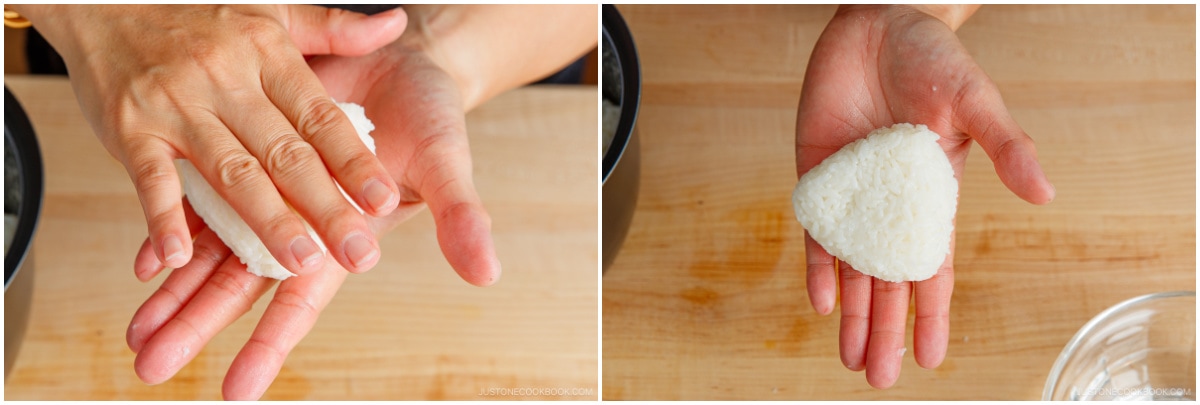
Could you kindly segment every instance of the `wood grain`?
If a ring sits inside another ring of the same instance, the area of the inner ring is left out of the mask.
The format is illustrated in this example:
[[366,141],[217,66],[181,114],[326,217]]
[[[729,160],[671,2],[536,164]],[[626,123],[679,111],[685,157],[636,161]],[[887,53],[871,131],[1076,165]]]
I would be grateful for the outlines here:
[[[295,349],[264,399],[522,399],[547,397],[479,396],[486,388],[582,388],[593,394],[548,399],[597,399],[598,331],[596,92],[595,86],[539,87],[511,91],[467,115],[478,189],[493,219],[495,242],[505,271],[500,283],[488,288],[471,287],[457,277],[441,255],[427,211],[381,239],[382,261],[372,272],[351,276],[308,336]],[[165,277],[141,285],[132,275],[132,260],[146,233],[144,219],[131,183],[122,167],[103,150],[83,119],[65,79],[7,76],[5,80],[31,116],[46,164],[48,193],[35,243],[36,273],[32,320],[21,354],[5,385],[5,399],[111,400],[148,399],[165,400],[218,399],[226,369],[249,335],[266,305],[260,304],[217,337],[173,379],[158,386],[146,386],[133,374],[133,354],[125,345],[124,332],[133,313]]]
[[643,148],[640,198],[629,237],[603,281],[603,398],[609,399],[1037,399],[1059,350],[1087,320],[1109,306],[1138,294],[1196,288],[1195,236],[1195,6],[985,6],[958,31],[961,41],[998,85],[1014,117],[1037,142],[1039,156],[1059,195],[1051,205],[1034,207],[1016,198],[1000,183],[985,153],[973,146],[960,193],[955,278],[947,361],[934,370],[920,369],[907,353],[900,379],[891,390],[871,389],[863,375],[843,368],[838,355],[838,316],[816,316],[805,291],[803,230],[792,214],[789,196],[796,180],[793,148],[796,107],[809,54],[834,6],[619,6],[635,37],[644,74],[643,101],[638,123]]

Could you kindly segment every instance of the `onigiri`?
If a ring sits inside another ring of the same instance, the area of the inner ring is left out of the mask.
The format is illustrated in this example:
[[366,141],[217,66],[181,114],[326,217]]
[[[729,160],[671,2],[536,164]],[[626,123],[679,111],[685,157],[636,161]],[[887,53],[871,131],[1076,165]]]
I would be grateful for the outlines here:
[[[282,266],[271,254],[262,241],[236,212],[210,185],[189,160],[177,160],[178,171],[182,179],[183,189],[195,211],[216,234],[246,266],[246,270],[255,275],[282,280],[295,275]],[[374,124],[365,116],[365,110],[362,106],[352,103],[336,103],[352,123],[360,139],[371,152],[375,153],[375,144],[369,133],[374,130]],[[326,254],[329,250],[307,221],[305,225],[311,237]],[[341,189],[344,197],[362,214],[363,210]]]
[[925,280],[933,276],[948,255],[958,196],[958,183],[946,154],[937,142],[940,136],[925,126],[902,123],[872,131],[868,136],[845,146],[801,177],[794,190],[792,200],[796,217],[812,238],[828,252],[864,274],[892,282]]

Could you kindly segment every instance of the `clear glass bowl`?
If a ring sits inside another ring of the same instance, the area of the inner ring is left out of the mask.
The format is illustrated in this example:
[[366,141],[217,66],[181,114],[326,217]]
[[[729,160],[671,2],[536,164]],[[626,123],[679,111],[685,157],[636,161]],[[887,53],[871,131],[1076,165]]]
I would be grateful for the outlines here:
[[1195,291],[1178,291],[1145,295],[1122,302],[1100,313],[1076,333],[1059,356],[1052,369],[1043,392],[1042,400],[1195,400],[1196,375],[1195,314],[1196,310]]

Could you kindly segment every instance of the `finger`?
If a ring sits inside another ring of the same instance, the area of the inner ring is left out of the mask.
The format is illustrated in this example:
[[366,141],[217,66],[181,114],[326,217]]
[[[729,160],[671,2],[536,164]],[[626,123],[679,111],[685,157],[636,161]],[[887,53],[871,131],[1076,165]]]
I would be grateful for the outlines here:
[[152,238],[146,237],[135,258],[134,265],[134,269],[135,275],[140,281],[145,282],[150,280],[164,269],[162,262],[157,257],[151,242]]
[[[287,63],[277,63],[265,67],[263,89],[270,99],[287,118],[302,138],[314,147],[336,180],[367,214],[378,217],[385,216],[393,211],[399,203],[399,189],[386,169],[360,138],[354,126],[349,119],[325,92],[316,76],[301,59],[297,58]],[[379,117],[367,117],[374,120]]]
[[[424,173],[419,182],[418,191],[429,206],[436,225],[439,244],[448,262],[465,281],[478,286],[492,285],[500,275],[500,264],[495,253],[491,232],[491,219],[483,207],[473,184],[469,151],[465,141],[453,142],[448,139],[424,149],[414,157],[418,173]],[[462,137],[454,139],[465,139],[465,131]]]
[[872,307],[872,277],[867,276],[856,270],[843,261],[839,261],[839,269],[842,307],[839,340],[841,360],[848,369],[859,372],[865,368]]
[[905,335],[908,304],[911,298],[911,282],[897,283],[874,279],[872,289],[871,329],[868,341],[866,375],[869,384],[876,388],[887,388],[893,385],[899,376],[903,355],[905,351]]
[[[333,257],[346,268],[361,272],[372,268],[379,259],[379,249],[374,236],[370,231],[365,217],[346,199],[333,180],[313,146],[298,136],[292,126],[273,104],[262,98],[229,103],[233,108],[221,111],[223,116],[229,117],[226,121],[241,140],[243,145],[263,164],[278,190],[311,225],[324,241]],[[317,271],[321,266],[313,266],[305,270]]]
[[956,108],[967,133],[978,142],[993,162],[996,172],[1003,183],[1020,198],[1035,204],[1047,204],[1055,197],[1055,189],[1046,176],[1037,159],[1036,149],[1032,140],[1009,114],[996,87],[990,81],[962,99],[961,103],[970,103]]
[[945,356],[949,339],[950,307],[954,281],[954,235],[952,232],[950,248],[950,253],[935,275],[929,279],[915,283],[915,296],[916,314],[914,330],[914,355],[918,364],[924,368],[935,368],[942,362]]
[[135,313],[127,330],[126,336],[127,344],[133,352],[138,353],[153,336],[188,303],[220,265],[230,258],[237,262],[236,257],[232,256],[230,250],[212,230],[206,229],[200,233],[195,241],[195,252],[193,260],[186,265],[171,272],[167,279],[142,305]]
[[407,26],[407,15],[400,7],[370,16],[340,9],[303,5],[290,5],[285,7],[283,16],[292,40],[303,54],[308,55],[335,54],[345,56],[361,56],[372,52],[398,39]]
[[282,367],[287,356],[314,325],[320,313],[332,299],[348,273],[330,264],[326,270],[307,277],[290,279],[280,285],[248,342],[235,358],[224,380],[223,395],[226,400],[257,400],[263,395]]
[[[210,120],[199,119],[190,125],[197,130],[195,150],[189,154],[189,160],[219,195],[260,239],[274,258],[287,269],[297,274],[306,274],[322,267],[325,254],[310,236],[304,223],[284,202],[278,191],[257,159],[246,150],[220,121],[210,118]],[[193,170],[189,165],[183,164],[180,170]]]
[[220,331],[249,310],[254,302],[271,286],[275,280],[250,274],[235,256],[230,255],[177,314],[166,322],[144,345],[135,358],[135,370],[140,379],[149,384],[159,384],[169,379],[196,356],[201,349]]
[[818,314],[827,315],[832,312],[835,299],[836,280],[834,258],[805,231],[805,243],[807,278],[807,290],[811,304]]
[[181,203],[182,190],[172,159],[174,152],[170,145],[154,136],[143,136],[139,142],[130,143],[126,155],[126,167],[134,183],[147,221],[149,237],[156,257],[159,262],[171,267],[179,267],[187,263],[192,254],[191,235],[188,230]]
[[[147,238],[136,256],[134,265],[135,275],[140,281],[144,282],[148,281],[156,276],[164,269],[163,264],[157,257],[151,245],[151,239]],[[206,225],[203,221],[195,212],[186,198],[183,201],[184,216],[186,220],[190,235],[198,235],[200,231],[207,229]]]

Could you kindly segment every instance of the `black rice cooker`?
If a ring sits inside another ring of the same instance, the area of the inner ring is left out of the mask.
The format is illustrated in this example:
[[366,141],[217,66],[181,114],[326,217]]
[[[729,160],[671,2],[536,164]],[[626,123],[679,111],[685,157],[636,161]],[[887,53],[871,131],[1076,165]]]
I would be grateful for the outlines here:
[[5,380],[9,376],[24,337],[29,317],[33,288],[33,264],[32,243],[44,196],[44,174],[39,147],[31,125],[24,111],[6,86],[5,91],[5,226],[4,339]]
[[[616,257],[631,224],[638,196],[640,169],[640,148],[635,129],[641,94],[640,67],[636,50],[630,30],[614,5],[603,5],[602,12],[603,23],[602,60],[603,89],[602,94],[604,100],[619,107],[619,119],[615,126],[615,132],[606,133],[605,137],[611,136],[603,155],[602,178],[602,269],[606,272]],[[613,131],[610,127],[604,131]]]

